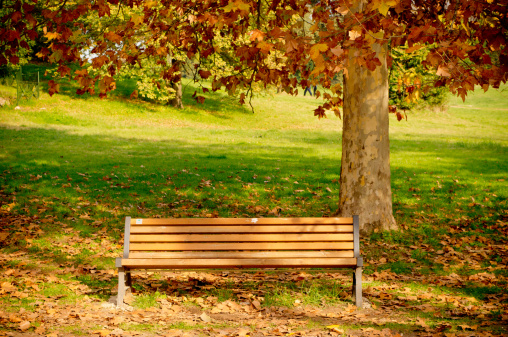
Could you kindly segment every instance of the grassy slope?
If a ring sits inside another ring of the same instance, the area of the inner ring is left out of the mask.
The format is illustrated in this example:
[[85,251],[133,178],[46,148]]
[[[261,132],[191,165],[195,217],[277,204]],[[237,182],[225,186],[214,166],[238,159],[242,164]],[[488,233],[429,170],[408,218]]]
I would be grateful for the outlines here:
[[[100,267],[108,270],[114,266],[112,257],[119,256],[123,216],[273,216],[279,212],[284,216],[330,216],[336,210],[340,159],[340,120],[334,117],[318,121],[311,113],[320,101],[304,96],[268,95],[254,99],[255,113],[222,94],[209,95],[205,105],[197,105],[190,97],[194,89],[190,83],[185,94],[186,108],[182,111],[121,98],[102,100],[91,97],[77,97],[64,86],[64,94],[24,103],[18,111],[13,107],[0,109],[0,181],[1,211],[4,256],[15,256],[20,252],[29,252],[29,265],[43,262],[49,271],[62,269],[52,265]],[[445,282],[432,287],[435,296],[445,293],[484,300],[486,295],[502,297],[506,287],[506,225],[508,120],[504,109],[508,90],[472,94],[465,103],[452,98],[447,112],[416,112],[409,115],[408,121],[398,122],[391,117],[391,146],[392,182],[396,217],[404,232],[378,233],[365,239],[363,248],[367,263],[366,273],[374,284],[366,290],[367,297],[380,306],[393,304],[384,294],[393,290],[393,274],[419,296],[433,279],[458,275],[461,285]],[[93,288],[113,287],[115,277],[79,276],[67,271],[62,277]],[[506,301],[501,301],[487,309],[487,321],[506,312]],[[483,272],[485,268],[496,277],[492,282],[469,283],[470,276]],[[441,319],[429,319],[435,328],[445,321],[453,326],[445,331],[461,331],[449,312]],[[3,262],[4,268],[24,266],[22,260],[10,257]],[[5,96],[13,89],[0,86],[0,92]],[[128,93],[129,84],[124,84],[119,94]],[[14,301],[9,310],[18,310],[20,303]],[[477,323],[477,313],[467,324]],[[414,329],[398,325],[395,330]],[[417,311],[414,315],[426,318],[425,314]]]

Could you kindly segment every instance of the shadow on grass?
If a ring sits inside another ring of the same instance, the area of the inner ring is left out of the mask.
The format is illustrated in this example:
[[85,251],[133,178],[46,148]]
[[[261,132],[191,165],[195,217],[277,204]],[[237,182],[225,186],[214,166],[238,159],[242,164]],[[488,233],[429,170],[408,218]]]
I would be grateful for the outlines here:
[[[318,192],[324,195],[324,188],[329,187],[336,191],[339,187],[331,181],[338,178],[340,161],[339,152],[335,158],[315,154],[311,147],[295,146],[286,147],[285,144],[309,144],[323,146],[337,146],[338,133],[326,137],[319,133],[301,133],[297,131],[252,132],[254,143],[231,143],[229,134],[216,133],[218,142],[204,145],[182,139],[153,141],[105,136],[70,134],[62,130],[27,128],[18,130],[2,128],[0,134],[4,150],[0,165],[2,183],[6,192],[16,192],[26,196],[35,195],[48,197],[59,194],[65,203],[81,197],[89,200],[91,204],[117,201],[116,205],[141,204],[139,215],[150,215],[157,207],[157,203],[168,201],[165,195],[185,192],[188,199],[202,199],[197,195],[205,194],[208,202],[215,198],[223,199],[225,189],[230,197],[232,192],[248,197],[250,192],[262,193],[267,189],[285,189],[277,194],[279,201],[292,195],[290,202],[294,200],[295,190],[304,190],[298,195],[306,198],[310,207],[323,202],[323,198],[311,198]],[[482,189],[496,191],[499,177],[508,171],[508,162],[502,158],[507,148],[496,143],[486,147],[479,143],[461,151],[456,151],[456,145],[437,141],[420,141],[412,147],[415,160],[392,168],[392,185],[395,196],[395,209],[404,212],[405,207],[440,208],[453,212],[455,206],[478,214],[482,206],[466,207],[472,196],[486,194]],[[399,156],[399,147],[408,148],[408,141],[392,140],[392,158]],[[507,198],[505,189],[490,197],[488,205],[494,206]],[[263,145],[263,138],[277,141],[281,145]],[[469,197],[467,201],[461,202],[461,197]],[[203,185],[203,180],[209,181],[208,186]],[[128,215],[118,211],[118,216]],[[424,162],[418,167],[417,160]]]

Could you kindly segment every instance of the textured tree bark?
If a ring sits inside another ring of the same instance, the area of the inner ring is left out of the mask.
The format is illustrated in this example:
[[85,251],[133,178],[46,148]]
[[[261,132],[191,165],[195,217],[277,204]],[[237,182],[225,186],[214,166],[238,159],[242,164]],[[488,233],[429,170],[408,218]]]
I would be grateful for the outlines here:
[[174,82],[172,83],[172,87],[175,91],[175,98],[171,99],[169,102],[170,105],[176,108],[182,109],[183,108],[182,95],[182,86],[181,81],[177,81],[179,82]]
[[387,45],[376,44],[373,48],[382,64],[373,71],[354,63],[355,50],[350,50],[348,69],[348,75],[344,82],[344,97],[342,151],[338,216],[350,216],[356,214],[360,215],[360,229],[363,234],[368,234],[375,230],[388,230],[397,229],[392,208],[391,177],[389,157],[389,124],[388,101],[388,71],[386,61]]

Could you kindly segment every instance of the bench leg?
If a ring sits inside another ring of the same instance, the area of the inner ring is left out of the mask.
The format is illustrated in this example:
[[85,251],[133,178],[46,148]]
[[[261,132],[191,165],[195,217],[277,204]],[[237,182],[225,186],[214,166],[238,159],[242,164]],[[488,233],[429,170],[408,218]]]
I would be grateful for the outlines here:
[[[117,302],[117,306],[122,306],[123,304],[124,297],[126,292],[126,271],[124,267],[119,267],[118,270],[118,287]],[[128,275],[129,275],[128,278],[130,278],[130,272],[127,271]]]
[[352,291],[353,293],[353,297],[355,301],[355,305],[359,308],[363,307],[362,306],[362,267],[356,267],[355,271],[353,273],[353,287]]

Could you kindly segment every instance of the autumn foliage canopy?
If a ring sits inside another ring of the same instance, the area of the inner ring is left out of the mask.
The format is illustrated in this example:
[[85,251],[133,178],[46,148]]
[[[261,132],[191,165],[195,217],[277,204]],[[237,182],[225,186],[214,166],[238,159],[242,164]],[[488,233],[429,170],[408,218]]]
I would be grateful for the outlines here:
[[[351,52],[357,64],[373,69],[381,64],[372,48],[373,44],[386,44],[390,47],[405,46],[407,54],[424,47],[429,50],[422,64],[439,76],[434,83],[417,83],[417,89],[429,86],[446,86],[454,93],[463,97],[477,85],[483,88],[496,87],[507,80],[508,66],[507,40],[508,34],[507,4],[503,1],[483,0],[374,0],[370,1],[252,0],[162,0],[37,1],[3,0],[0,12],[0,65],[18,63],[21,51],[31,49],[34,41],[43,37],[46,45],[36,52],[38,57],[58,65],[59,75],[71,77],[79,83],[78,93],[95,93],[97,82],[101,97],[115,88],[115,77],[123,67],[142,66],[142,60],[150,59],[161,66],[160,78],[177,82],[180,78],[179,63],[172,59],[185,57],[192,65],[195,78],[212,80],[212,90],[224,89],[238,96],[242,102],[252,94],[253,83],[278,86],[290,94],[317,82],[329,90],[324,94],[325,104],[314,112],[322,118],[327,110],[337,111],[342,102],[340,77],[348,74],[347,61]],[[212,71],[219,62],[227,64],[229,71],[220,73]],[[50,81],[50,94],[58,90],[57,81]],[[72,72],[69,63],[79,63],[82,69]],[[196,100],[204,100],[197,92]],[[388,67],[393,62],[388,55]]]

